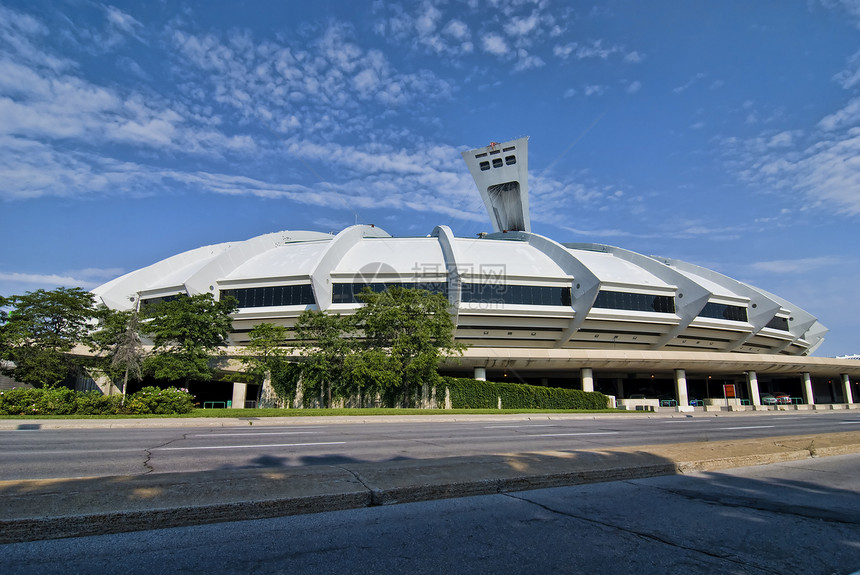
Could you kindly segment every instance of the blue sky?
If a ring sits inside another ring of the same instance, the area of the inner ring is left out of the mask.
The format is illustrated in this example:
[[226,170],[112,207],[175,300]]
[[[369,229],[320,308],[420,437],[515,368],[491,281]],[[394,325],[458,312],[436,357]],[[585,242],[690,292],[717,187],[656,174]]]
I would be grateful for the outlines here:
[[447,224],[463,237],[491,228],[460,151],[528,134],[532,230],[560,241],[597,242],[694,262],[780,295],[813,313],[831,330],[817,355],[860,353],[860,232],[860,0],[678,2],[506,0],[436,0],[404,3],[335,1],[295,2],[94,2],[87,0],[0,2],[0,295],[64,285],[90,287],[187,249],[286,229],[339,230],[354,223],[374,223],[394,235],[426,235],[436,224]]

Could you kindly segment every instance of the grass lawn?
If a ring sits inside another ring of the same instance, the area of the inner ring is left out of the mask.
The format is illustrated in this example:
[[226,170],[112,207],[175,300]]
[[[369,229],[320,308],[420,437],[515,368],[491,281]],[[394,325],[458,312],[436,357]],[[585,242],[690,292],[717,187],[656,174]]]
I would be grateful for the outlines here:
[[389,408],[344,408],[322,409],[279,409],[275,408],[255,409],[238,409],[217,408],[213,409],[194,409],[191,413],[176,415],[106,415],[102,416],[90,415],[46,415],[22,416],[0,415],[0,419],[131,419],[154,418],[198,418],[202,417],[221,418],[255,418],[278,417],[329,416],[378,416],[401,415],[457,415],[480,414],[510,414],[533,413],[538,414],[561,413],[637,413],[632,411],[607,409],[601,410],[525,409],[411,409]]

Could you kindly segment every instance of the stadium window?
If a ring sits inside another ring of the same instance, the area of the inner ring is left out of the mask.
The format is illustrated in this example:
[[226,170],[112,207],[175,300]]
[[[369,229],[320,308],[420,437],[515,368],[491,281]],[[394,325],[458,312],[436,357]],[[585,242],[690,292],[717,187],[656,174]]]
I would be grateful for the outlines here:
[[514,155],[510,155],[505,158],[505,161],[506,165],[511,165],[516,164],[516,158]]
[[230,296],[238,300],[238,308],[267,307],[293,305],[307,305],[316,303],[311,285],[306,283],[301,285],[247,288],[227,290],[220,290],[220,298]]
[[513,285],[478,284],[463,283],[461,287],[461,302],[468,303],[555,306],[571,306],[571,292],[570,288],[543,286]]
[[782,331],[789,331],[789,321],[787,318],[779,317],[773,317],[769,322],[766,327]]
[[748,321],[747,311],[746,307],[741,306],[737,306],[708,302],[699,314],[699,317],[704,317],[720,319],[724,319],[730,321],[744,322]]
[[496,168],[502,167],[503,163],[502,159],[500,158],[494,158],[493,161],[493,167]]
[[368,283],[334,284],[332,291],[332,303],[358,304],[362,302],[360,297],[363,290],[367,288],[376,293],[380,293],[385,291],[391,287],[401,287],[405,289],[419,289],[427,291],[433,294],[440,294],[446,297],[448,293],[447,286],[447,282],[395,282],[391,283]]
[[490,166],[489,161],[484,161],[480,162],[480,167],[481,171],[486,171],[490,169]]
[[594,308],[613,309],[632,311],[641,311],[663,313],[675,313],[674,298],[671,296],[665,296],[624,292],[604,291],[600,291],[593,306]]

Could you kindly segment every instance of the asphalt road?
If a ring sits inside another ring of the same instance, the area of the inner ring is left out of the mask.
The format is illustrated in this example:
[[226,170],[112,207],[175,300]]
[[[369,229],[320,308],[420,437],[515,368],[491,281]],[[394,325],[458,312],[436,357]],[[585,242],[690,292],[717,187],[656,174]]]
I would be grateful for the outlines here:
[[43,429],[23,423],[17,430],[0,430],[0,480],[81,477],[246,468],[295,466],[497,454],[501,453],[588,449],[668,443],[695,442],[839,432],[860,429],[860,413],[828,412],[715,415],[708,414],[664,416],[599,416],[571,419],[549,419],[541,415],[529,420],[486,420],[397,422],[388,420],[350,423],[327,423],[325,419],[305,419],[293,425],[271,426],[264,420],[249,422],[248,427],[162,427],[138,429]]
[[860,455],[850,455],[731,470],[368,508],[345,511],[91,537],[0,545],[0,571],[3,575],[89,573],[292,573],[315,574],[372,573],[520,573],[683,574],[696,573],[809,575],[845,575],[860,571]]

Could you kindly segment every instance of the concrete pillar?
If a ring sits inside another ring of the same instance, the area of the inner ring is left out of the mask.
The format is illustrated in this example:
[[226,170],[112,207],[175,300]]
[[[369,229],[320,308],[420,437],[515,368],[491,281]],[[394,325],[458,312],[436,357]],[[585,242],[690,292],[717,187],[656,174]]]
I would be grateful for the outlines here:
[[760,406],[760,396],[757,378],[757,375],[755,371],[748,371],[747,374],[747,381],[750,399],[753,406]]
[[845,403],[849,404],[853,403],[853,399],[852,394],[850,378],[848,374],[842,374],[843,394]]
[[475,380],[486,381],[486,367],[474,367],[474,373],[473,377]]
[[675,376],[676,398],[677,398],[678,406],[686,406],[689,404],[687,384],[685,370],[681,369],[674,369]]
[[624,392],[624,382],[623,378],[616,378],[616,389],[618,398],[623,398],[625,397]]
[[802,390],[804,402],[809,405],[814,405],[814,399],[812,386],[811,375],[807,372],[802,374],[803,386]]
[[592,368],[582,367],[581,372],[582,390],[588,392],[593,392],[594,390],[593,373]]
[[240,409],[244,408],[246,398],[247,390],[247,383],[234,382],[233,387],[232,404],[232,408],[236,409]]

